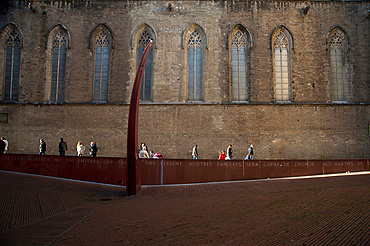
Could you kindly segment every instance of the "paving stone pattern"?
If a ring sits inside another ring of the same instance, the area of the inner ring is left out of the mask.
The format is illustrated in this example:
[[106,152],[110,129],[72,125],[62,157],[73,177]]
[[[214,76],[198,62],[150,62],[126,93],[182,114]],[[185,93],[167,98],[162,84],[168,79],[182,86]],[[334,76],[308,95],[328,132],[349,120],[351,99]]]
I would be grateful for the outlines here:
[[370,201],[370,173],[366,172],[336,176],[293,179],[276,179],[227,183],[216,183],[174,186],[158,186],[144,187],[138,196],[124,197],[124,188],[107,186],[46,178],[14,173],[0,172],[1,222],[0,245],[227,245],[370,245],[370,213],[368,205]]

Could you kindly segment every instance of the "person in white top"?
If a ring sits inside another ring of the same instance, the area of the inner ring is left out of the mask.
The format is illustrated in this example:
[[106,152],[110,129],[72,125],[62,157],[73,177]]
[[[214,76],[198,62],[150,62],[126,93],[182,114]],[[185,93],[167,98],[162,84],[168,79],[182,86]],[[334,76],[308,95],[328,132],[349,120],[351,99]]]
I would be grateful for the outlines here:
[[84,152],[85,148],[84,144],[80,141],[79,141],[77,145],[77,150],[78,156],[82,156]]
[[5,144],[5,149],[3,153],[4,155],[8,150],[8,139],[7,141],[5,137],[2,137],[1,139]]
[[192,150],[192,153],[193,159],[198,159],[198,156],[197,145],[195,145]]

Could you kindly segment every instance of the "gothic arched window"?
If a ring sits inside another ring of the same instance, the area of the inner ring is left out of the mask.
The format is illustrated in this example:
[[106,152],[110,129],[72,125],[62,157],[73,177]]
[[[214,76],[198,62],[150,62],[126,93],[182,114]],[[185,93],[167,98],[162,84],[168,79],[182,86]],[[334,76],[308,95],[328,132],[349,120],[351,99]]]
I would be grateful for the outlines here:
[[276,28],[272,35],[271,45],[272,45],[274,65],[274,69],[275,85],[274,83],[275,91],[275,101],[292,101],[293,93],[291,83],[291,50],[293,47],[293,40],[289,31],[283,26],[278,26],[280,27]]
[[246,39],[242,32],[239,29],[234,35],[232,43],[232,101],[247,101],[246,74]]
[[110,35],[107,29],[102,29],[97,35],[95,41],[95,55],[94,78],[94,93],[93,100],[99,102],[108,102],[108,86],[109,72],[110,50],[111,44]]
[[68,41],[68,37],[66,33],[60,30],[60,31],[56,33],[53,37],[52,50],[52,64],[51,84],[50,101],[60,102],[64,101],[64,90],[65,80],[66,58],[66,53]]
[[231,78],[231,101],[249,101],[249,88],[250,84],[249,71],[249,54],[251,43],[249,34],[244,27],[240,25],[236,25],[229,33],[228,42],[229,42],[228,46],[230,51],[229,56],[230,56]]
[[287,39],[284,33],[280,32],[276,37],[274,44],[275,58],[274,56],[275,66],[275,93],[277,101],[289,101],[289,80],[288,57],[288,44]]
[[[153,54],[154,50],[153,48],[150,52],[146,63],[144,75],[143,77],[141,90],[140,95],[140,100],[143,101],[151,101],[152,99],[151,95],[152,81],[152,76]],[[144,29],[144,31],[140,34],[138,42],[138,62],[137,64],[139,65],[142,56],[146,46],[154,39],[148,30]]]
[[346,82],[345,75],[345,54],[346,40],[345,33],[338,27],[333,29],[329,35],[328,45],[329,50],[330,62],[330,75],[331,97],[331,101],[347,101],[349,92],[349,86]]
[[202,101],[203,99],[202,86],[203,88],[203,77],[202,79],[203,71],[203,43],[201,34],[197,30],[193,30],[188,37],[187,41],[188,59],[188,93],[187,97],[188,101]]
[[20,58],[21,38],[20,33],[16,30],[11,28],[9,32],[5,35],[6,40],[5,41],[5,79],[4,92],[4,100],[9,101],[18,101],[19,87],[20,62]]

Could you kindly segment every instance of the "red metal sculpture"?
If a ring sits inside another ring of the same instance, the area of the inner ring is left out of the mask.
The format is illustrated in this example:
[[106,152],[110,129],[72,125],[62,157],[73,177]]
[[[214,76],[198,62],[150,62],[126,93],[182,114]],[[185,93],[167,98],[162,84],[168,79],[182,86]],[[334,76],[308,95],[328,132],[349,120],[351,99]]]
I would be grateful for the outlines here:
[[141,87],[145,69],[146,62],[148,58],[150,52],[155,43],[154,41],[151,41],[146,47],[141,58],[137,73],[135,79],[132,92],[130,104],[128,124],[127,143],[127,185],[126,192],[127,196],[136,195],[141,189],[141,184],[139,163],[137,155],[138,147],[138,123],[139,103]]

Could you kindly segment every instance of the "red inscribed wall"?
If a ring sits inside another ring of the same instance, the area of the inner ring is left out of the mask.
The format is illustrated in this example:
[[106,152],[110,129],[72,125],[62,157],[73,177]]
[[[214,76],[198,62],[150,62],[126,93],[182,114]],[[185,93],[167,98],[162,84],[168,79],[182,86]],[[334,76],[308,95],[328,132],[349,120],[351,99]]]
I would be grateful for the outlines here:
[[73,157],[28,155],[17,155],[8,154],[0,156],[0,169],[3,170],[34,174],[70,179],[118,185],[126,185],[127,165],[126,159],[122,158],[102,158],[80,157]]
[[[140,159],[141,185],[181,184],[239,180],[243,180],[288,177],[325,174],[351,172],[366,171],[370,170],[369,160],[234,160],[230,161],[208,160],[190,160],[168,159],[161,160],[155,159]],[[6,154],[0,156],[0,169],[4,170],[50,176],[71,179],[94,182],[118,185],[127,185],[127,160],[124,158],[84,157],[72,157],[28,155],[18,155]]]

